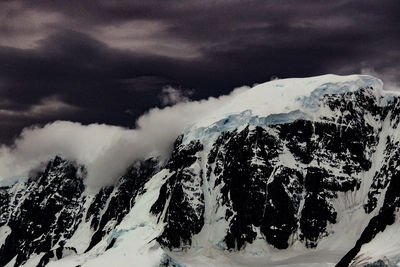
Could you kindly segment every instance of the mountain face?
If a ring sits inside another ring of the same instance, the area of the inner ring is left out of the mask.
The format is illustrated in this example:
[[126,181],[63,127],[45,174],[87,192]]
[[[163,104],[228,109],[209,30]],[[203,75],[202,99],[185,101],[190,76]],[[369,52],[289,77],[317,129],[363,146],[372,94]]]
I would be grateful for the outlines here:
[[[62,258],[64,254],[76,254],[79,249],[83,252],[91,249],[119,223],[132,207],[136,196],[145,192],[143,186],[156,171],[157,161],[153,159],[135,163],[128,169],[127,173],[120,178],[116,186],[103,188],[95,195],[86,195],[83,179],[85,173],[84,168],[61,158],[57,157],[49,163],[44,172],[24,183],[18,183],[10,187],[0,187],[0,203],[1,207],[0,222],[1,231],[0,266],[4,266],[11,261],[11,266],[21,266],[33,255],[40,254],[36,266],[44,266],[52,259]],[[86,234],[86,240],[80,239],[76,246],[68,246],[68,242],[72,240],[77,235]],[[87,231],[80,233],[78,228],[87,223]]]
[[210,116],[192,124],[176,139],[170,158],[164,163],[155,158],[134,162],[114,186],[105,187],[93,192],[87,189],[84,180],[86,175],[85,166],[57,157],[48,163],[45,170],[26,181],[0,188],[0,266],[179,266],[384,266],[393,266],[400,263],[400,152],[399,148],[400,134],[400,94],[384,91],[382,82],[376,78],[361,75],[345,76],[325,75],[311,78],[278,80],[259,85],[241,94]]

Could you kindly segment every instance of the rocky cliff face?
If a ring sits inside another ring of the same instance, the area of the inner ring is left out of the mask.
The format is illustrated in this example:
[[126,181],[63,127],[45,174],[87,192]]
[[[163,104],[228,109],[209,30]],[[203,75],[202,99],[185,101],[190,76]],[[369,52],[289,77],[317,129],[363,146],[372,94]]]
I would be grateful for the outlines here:
[[282,113],[260,113],[260,106],[250,106],[246,110],[235,102],[224,109],[228,112],[221,116],[221,110],[210,120],[192,125],[176,140],[169,160],[162,166],[154,159],[134,163],[115,186],[103,188],[95,193],[86,192],[84,184],[85,168],[59,158],[52,160],[44,172],[26,182],[0,188],[0,265],[19,266],[26,264],[40,266],[63,263],[67,266],[90,265],[93,258],[102,259],[104,265],[108,260],[123,263],[119,257],[139,260],[144,255],[152,258],[151,264],[177,265],[264,265],[268,266],[310,264],[343,266],[400,262],[400,242],[393,238],[390,249],[375,251],[386,237],[399,234],[400,182],[399,141],[400,95],[383,92],[379,80],[367,76],[343,77],[337,80],[337,76],[324,76],[298,81],[277,81],[251,89],[247,95],[239,97],[239,102],[271,86],[289,88],[282,95],[293,89],[297,85],[307,88],[305,92],[290,97],[293,104],[282,107]]
[[0,221],[2,244],[0,248],[0,267],[12,261],[14,266],[23,265],[34,254],[41,254],[38,266],[45,266],[52,259],[62,258],[64,253],[78,253],[77,248],[67,246],[69,239],[73,238],[79,226],[85,223],[90,225],[85,233],[90,241],[86,249],[89,250],[116,226],[129,211],[134,204],[134,200],[137,195],[144,193],[143,184],[148,181],[155,172],[157,163],[153,158],[143,162],[137,162],[130,167],[126,174],[121,177],[115,187],[107,187],[102,189],[95,195],[85,194],[85,188],[83,180],[85,173],[84,167],[56,156],[56,158],[47,164],[45,171],[23,183],[18,183],[10,187],[2,187],[0,192]]

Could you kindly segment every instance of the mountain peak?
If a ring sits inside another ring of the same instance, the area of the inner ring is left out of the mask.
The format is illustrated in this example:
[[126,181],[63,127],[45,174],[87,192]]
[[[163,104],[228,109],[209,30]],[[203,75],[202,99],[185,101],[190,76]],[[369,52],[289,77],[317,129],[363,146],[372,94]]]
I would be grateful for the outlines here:
[[361,89],[368,89],[375,97],[378,102],[385,94],[392,95],[383,91],[383,83],[380,79],[367,75],[353,75],[343,76],[331,74],[305,78],[296,78],[280,79],[267,82],[257,85],[244,92],[239,94],[214,112],[194,123],[185,129],[185,140],[202,139],[210,137],[210,132],[219,131],[217,132],[229,131],[248,124],[253,125],[264,125],[285,123],[294,121],[300,119],[317,119],[320,115],[320,100],[324,95],[349,93],[357,91]]
[[208,117],[203,119],[196,124],[198,126],[207,126],[230,115],[238,114],[247,110],[251,111],[253,116],[265,117],[272,114],[288,113],[298,109],[303,110],[309,107],[303,99],[311,98],[316,99],[326,94],[336,94],[340,93],[353,92],[363,88],[371,87],[375,91],[377,95],[382,95],[383,83],[380,79],[366,75],[353,75],[343,76],[329,74],[319,76],[304,78],[296,78],[280,79],[267,82],[257,85],[233,98],[230,102],[223,106]]

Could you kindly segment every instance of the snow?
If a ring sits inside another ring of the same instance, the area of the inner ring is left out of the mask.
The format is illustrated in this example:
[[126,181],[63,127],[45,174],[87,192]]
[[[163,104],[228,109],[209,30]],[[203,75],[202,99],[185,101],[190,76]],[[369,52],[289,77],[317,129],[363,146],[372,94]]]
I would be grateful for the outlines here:
[[[34,267],[38,266],[39,263],[41,259],[45,254],[46,253],[40,253],[38,254],[34,253],[27,262],[22,265],[22,267]],[[9,264],[13,264],[13,263],[14,258]],[[15,265],[10,265],[10,267],[13,266]],[[15,259],[16,261],[16,258]]]
[[396,214],[396,219],[394,224],[387,226],[384,232],[379,232],[371,242],[362,246],[360,252],[358,253],[356,263],[359,265],[365,264],[367,262],[374,262],[385,258],[392,264],[400,264],[400,241],[399,237],[400,229],[400,220],[399,222],[400,214],[399,210]]
[[329,74],[315,77],[305,78],[295,78],[276,80],[258,85],[240,94],[218,110],[208,118],[201,121],[196,125],[201,126],[207,126],[229,115],[237,114],[249,109],[253,116],[265,117],[272,114],[285,114],[306,107],[314,111],[318,108],[317,103],[318,99],[323,95],[328,94],[335,94],[355,91],[365,87],[372,86],[380,95],[383,87],[381,80],[365,75],[359,75],[341,76]]
[[[154,176],[145,186],[146,193],[137,197],[136,202],[131,211],[126,215],[121,224],[111,231],[110,235],[103,240],[87,253],[75,255],[70,255],[56,261],[50,261],[47,266],[52,267],[68,267],[81,265],[82,267],[111,266],[159,266],[164,253],[160,246],[156,243],[155,238],[161,233],[163,225],[157,223],[157,218],[153,216],[149,213],[151,207],[158,197],[159,190],[168,171],[162,170]],[[112,248],[105,250],[114,237],[116,241]]]
[[386,95],[390,98],[397,93],[393,92],[384,93],[383,88],[383,84],[381,80],[371,76],[365,75],[356,75],[342,76],[330,74],[320,76],[305,78],[293,78],[270,81],[256,86],[239,94],[224,105],[204,118],[201,119],[185,129],[184,132],[186,142],[196,139],[204,141],[209,140],[213,140],[216,132],[229,131],[237,128],[244,124],[259,125],[265,125],[288,122],[291,122],[298,119],[315,119],[318,114],[319,109],[318,102],[321,96],[328,94],[336,94],[356,91],[362,88],[373,87],[377,98]]
[[15,265],[17,256],[15,256],[10,262],[5,265],[5,267],[13,267]]
[[285,266],[289,267],[302,266],[310,266],[327,267],[334,266],[337,261],[342,255],[334,251],[327,250],[318,252],[310,250],[295,248],[297,249],[279,250],[270,247],[266,245],[264,240],[259,240],[259,242],[256,241],[248,246],[245,251],[237,252],[230,252],[213,248],[208,248],[206,253],[202,251],[195,253],[183,255],[171,254],[173,258],[184,266],[261,266],[277,266],[281,267]]
[[9,226],[5,225],[4,225],[0,227],[0,248],[2,247],[5,242],[5,241],[7,237],[11,232],[11,228]]
[[90,220],[86,222],[85,217],[86,219],[87,212],[91,203],[92,203],[94,197],[92,196],[87,196],[85,200],[85,203],[83,207],[84,212],[83,214],[81,223],[79,224],[77,229],[74,233],[72,237],[66,241],[65,247],[74,247],[77,251],[79,253],[83,253],[89,245],[90,243],[91,237],[94,232],[91,228],[90,225],[91,221]]

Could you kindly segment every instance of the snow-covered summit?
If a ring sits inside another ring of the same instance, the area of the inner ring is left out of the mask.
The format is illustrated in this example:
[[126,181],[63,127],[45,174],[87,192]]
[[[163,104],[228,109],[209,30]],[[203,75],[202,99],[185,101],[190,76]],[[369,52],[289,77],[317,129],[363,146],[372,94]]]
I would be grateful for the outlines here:
[[323,95],[330,94],[340,94],[357,91],[363,88],[372,88],[377,99],[386,95],[391,96],[393,92],[386,93],[383,89],[383,83],[380,79],[367,75],[352,75],[344,76],[328,74],[319,76],[304,78],[293,78],[274,80],[257,85],[250,89],[238,95],[227,103],[207,116],[194,123],[185,130],[185,140],[199,139],[200,140],[209,139],[212,133],[232,130],[246,124],[257,125],[265,125],[289,122],[299,119],[317,119],[319,108],[319,100]]
[[310,108],[315,111],[313,103],[323,95],[328,94],[336,94],[340,93],[353,92],[362,88],[371,87],[376,91],[377,96],[382,95],[383,84],[381,80],[371,76],[365,75],[355,75],[343,76],[328,74],[327,75],[305,78],[294,78],[275,80],[257,85],[250,89],[238,95],[228,103],[217,110],[207,118],[203,119],[196,124],[197,127],[207,126],[221,119],[249,110],[253,116],[265,117],[272,114],[278,114],[292,112],[296,110],[300,110],[305,111]]

